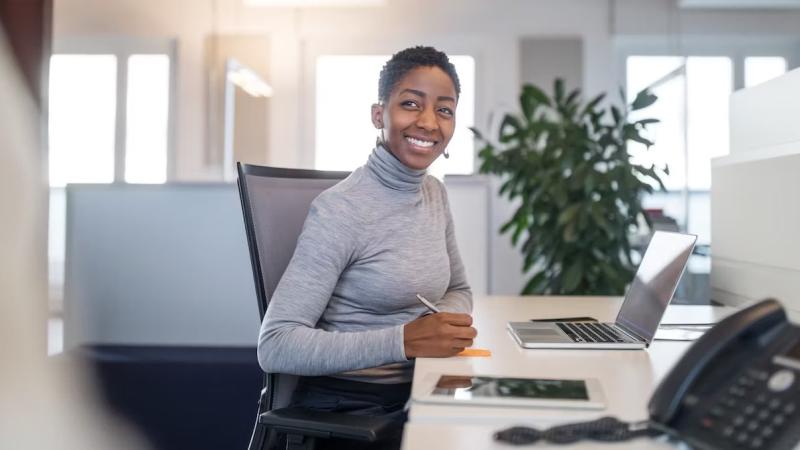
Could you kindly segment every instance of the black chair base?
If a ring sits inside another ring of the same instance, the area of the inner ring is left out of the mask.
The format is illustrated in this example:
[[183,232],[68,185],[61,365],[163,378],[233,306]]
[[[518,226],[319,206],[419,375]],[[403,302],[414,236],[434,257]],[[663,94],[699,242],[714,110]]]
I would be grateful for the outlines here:
[[307,436],[295,434],[287,434],[286,450],[314,450],[316,442],[316,438],[312,436]]

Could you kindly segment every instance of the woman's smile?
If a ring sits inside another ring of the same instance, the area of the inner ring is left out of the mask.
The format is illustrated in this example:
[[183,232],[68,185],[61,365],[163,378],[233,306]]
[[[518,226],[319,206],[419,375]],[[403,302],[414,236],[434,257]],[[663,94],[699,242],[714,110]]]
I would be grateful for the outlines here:
[[432,140],[414,136],[406,135],[405,138],[407,142],[411,143],[411,145],[418,148],[423,151],[427,151],[431,149],[437,142]]

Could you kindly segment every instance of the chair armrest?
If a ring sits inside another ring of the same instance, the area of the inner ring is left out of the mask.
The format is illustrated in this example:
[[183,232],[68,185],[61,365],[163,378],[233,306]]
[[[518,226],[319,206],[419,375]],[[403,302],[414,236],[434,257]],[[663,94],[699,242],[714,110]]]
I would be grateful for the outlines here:
[[342,413],[319,411],[296,407],[287,407],[266,412],[259,416],[259,423],[280,432],[298,434],[323,438],[343,438],[361,441],[374,442],[381,439],[391,428],[392,420],[385,418],[368,416],[350,415]]

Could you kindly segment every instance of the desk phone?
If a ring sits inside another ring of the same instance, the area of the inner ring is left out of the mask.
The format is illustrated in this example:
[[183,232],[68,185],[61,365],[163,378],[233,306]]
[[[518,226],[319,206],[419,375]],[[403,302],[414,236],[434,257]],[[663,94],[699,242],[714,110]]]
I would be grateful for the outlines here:
[[730,449],[779,450],[791,450],[800,444],[800,338],[800,327],[789,323],[779,303],[774,300],[765,300],[724,319],[693,345],[656,390],[649,404],[650,419],[655,426],[687,442],[694,448],[702,450]]

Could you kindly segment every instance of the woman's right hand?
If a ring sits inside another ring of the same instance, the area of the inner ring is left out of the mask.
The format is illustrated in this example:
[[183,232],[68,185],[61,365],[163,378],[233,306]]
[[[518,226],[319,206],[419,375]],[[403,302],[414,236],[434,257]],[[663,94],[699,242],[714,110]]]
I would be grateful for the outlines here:
[[446,357],[453,356],[472,345],[473,341],[477,334],[476,329],[472,327],[472,318],[469,314],[442,312],[424,316],[406,324],[404,328],[404,344],[405,354],[408,359],[419,357]]

